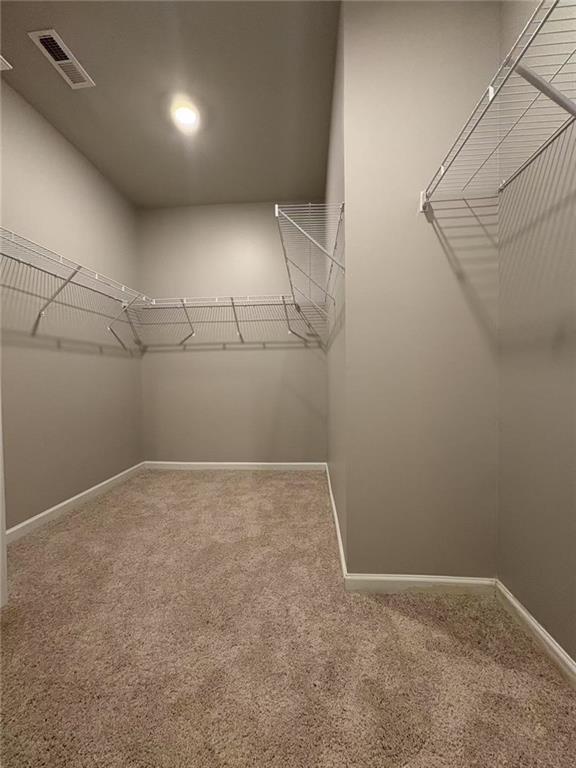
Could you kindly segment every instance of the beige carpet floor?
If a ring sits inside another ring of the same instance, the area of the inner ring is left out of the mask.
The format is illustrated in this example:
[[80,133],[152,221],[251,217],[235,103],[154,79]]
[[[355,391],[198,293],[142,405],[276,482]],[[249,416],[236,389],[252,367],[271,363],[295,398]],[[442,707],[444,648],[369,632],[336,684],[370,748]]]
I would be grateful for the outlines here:
[[12,599],[2,615],[3,768],[49,767],[90,768],[421,768],[571,768],[576,766],[576,694],[492,597],[410,595],[374,596],[344,593],[325,479],[319,472],[146,472],[74,513],[9,546]]

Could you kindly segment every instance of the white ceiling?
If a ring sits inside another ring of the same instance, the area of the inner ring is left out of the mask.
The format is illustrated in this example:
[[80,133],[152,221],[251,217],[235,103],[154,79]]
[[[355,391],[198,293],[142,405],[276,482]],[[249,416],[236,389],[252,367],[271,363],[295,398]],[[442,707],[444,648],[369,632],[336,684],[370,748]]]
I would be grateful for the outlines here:
[[[228,202],[319,199],[324,193],[332,84],[338,20],[337,2],[165,2],[2,2],[2,53],[15,68],[1,76],[57,128],[133,203],[143,208]],[[97,84],[93,89],[71,90],[28,37],[27,31],[55,28]],[[186,92],[200,109],[203,128],[192,138],[181,136],[169,119],[170,96],[176,92]]]

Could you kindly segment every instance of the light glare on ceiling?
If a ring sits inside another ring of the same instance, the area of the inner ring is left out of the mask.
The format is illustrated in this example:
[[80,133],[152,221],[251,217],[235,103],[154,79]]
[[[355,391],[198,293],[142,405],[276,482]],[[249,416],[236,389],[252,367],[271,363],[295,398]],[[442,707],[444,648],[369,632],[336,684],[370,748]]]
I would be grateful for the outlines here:
[[188,100],[182,97],[175,97],[172,102],[170,113],[173,121],[178,129],[182,132],[188,135],[193,134],[198,129],[200,121],[199,113],[196,107]]

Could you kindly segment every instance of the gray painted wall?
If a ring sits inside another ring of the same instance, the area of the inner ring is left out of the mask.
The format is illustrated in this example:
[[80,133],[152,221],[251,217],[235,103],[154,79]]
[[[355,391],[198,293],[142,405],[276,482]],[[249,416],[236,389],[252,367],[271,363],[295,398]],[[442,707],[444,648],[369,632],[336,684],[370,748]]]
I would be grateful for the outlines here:
[[[574,473],[576,454],[576,407],[575,346],[576,272],[574,244],[576,240],[576,131],[573,126],[504,191],[501,197],[500,234],[501,415],[501,441],[498,570],[501,580],[574,658],[576,654],[576,500]],[[505,3],[502,9],[504,38],[507,48],[526,20],[532,4]]]
[[[346,554],[347,546],[346,478],[346,443],[347,439],[346,426],[345,359],[346,340],[345,335],[345,278],[339,281],[336,298],[337,306],[334,324],[327,353],[328,379],[328,460],[332,490],[335,500],[344,551]],[[344,57],[342,20],[341,18],[334,79],[332,101],[332,112],[325,197],[328,204],[339,204],[345,201],[344,150]],[[342,230],[341,237],[346,238]]]
[[[500,222],[500,322],[501,330],[500,443],[500,502],[498,548],[498,575],[501,580],[572,656],[576,657],[576,493],[574,469],[576,460],[576,399],[574,314],[576,280],[574,250],[576,239],[576,131],[573,127],[507,188],[501,197]],[[538,3],[506,2],[502,4],[502,53],[506,54]]]
[[574,468],[576,459],[575,294],[576,279],[574,249],[576,238],[576,131],[573,127],[506,189],[502,196],[500,225],[501,241],[501,442],[498,570],[501,580],[572,656],[576,656],[576,513]]
[[[157,460],[259,461],[326,461],[326,357],[316,348],[204,350],[147,353],[142,362],[144,446],[147,458]],[[139,248],[143,286],[156,295],[177,296],[255,295],[290,292],[278,234],[273,203],[192,207],[141,212],[139,222]]]
[[253,295],[289,293],[289,285],[274,213],[274,202],[264,203],[195,206],[141,211],[138,216],[138,251],[140,262],[140,280],[144,290],[156,297]]
[[500,59],[503,60],[514,44],[527,23],[531,15],[539,5],[539,0],[502,0],[500,3],[500,40],[501,50]]
[[[139,361],[121,357],[67,352],[12,342],[3,349],[2,386],[7,522],[9,527],[115,474],[141,460],[140,399]],[[2,87],[2,225],[63,255],[132,285],[136,281],[135,222],[133,211],[95,169],[37,113],[4,83]]]
[[135,220],[133,209],[77,150],[11,88],[3,82],[1,91],[2,117],[2,220],[4,226],[62,255],[137,288],[138,261],[134,246]]
[[144,417],[144,441],[146,457],[152,460],[205,461],[326,461],[326,363],[324,354],[319,350],[276,349],[258,350],[244,350],[172,352],[150,353],[142,361]]
[[490,341],[467,301],[430,226],[417,212],[418,196],[498,65],[499,7],[494,3],[352,3],[344,5],[344,110],[347,259],[346,292],[346,389],[349,435],[347,453],[348,569],[355,572],[414,573],[495,576],[497,489],[497,364]]

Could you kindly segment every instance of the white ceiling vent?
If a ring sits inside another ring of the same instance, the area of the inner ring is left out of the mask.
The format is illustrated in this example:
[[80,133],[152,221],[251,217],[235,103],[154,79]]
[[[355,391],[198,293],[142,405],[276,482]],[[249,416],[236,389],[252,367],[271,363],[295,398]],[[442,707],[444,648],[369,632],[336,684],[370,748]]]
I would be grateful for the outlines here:
[[91,87],[95,86],[94,82],[55,30],[45,30],[27,33],[29,36],[59,73],[72,89]]
[[0,54],[0,71],[2,71],[9,70],[13,68],[11,64],[2,56]]

